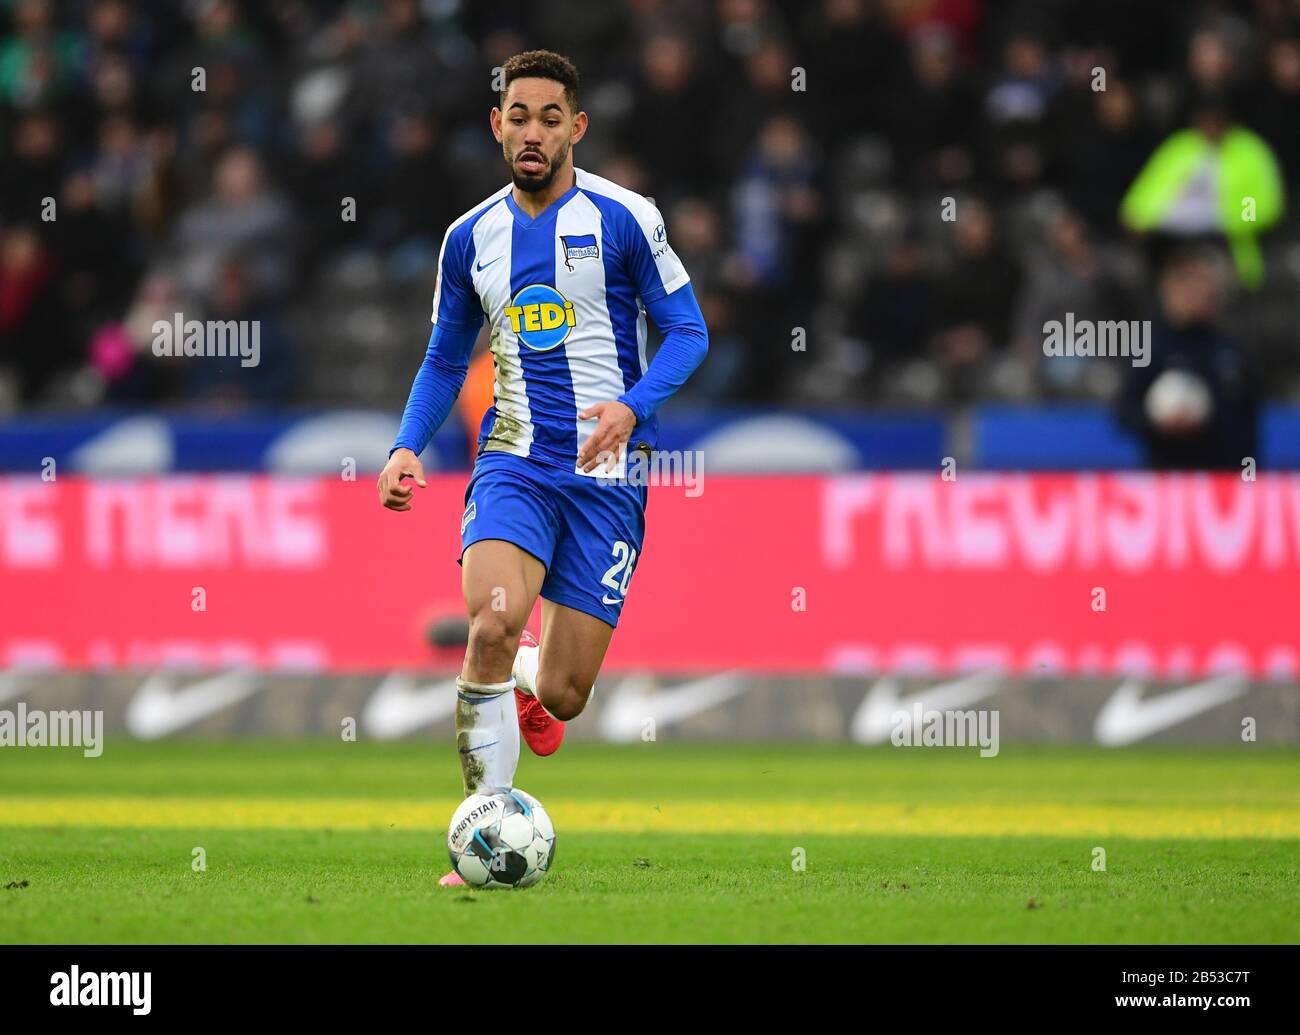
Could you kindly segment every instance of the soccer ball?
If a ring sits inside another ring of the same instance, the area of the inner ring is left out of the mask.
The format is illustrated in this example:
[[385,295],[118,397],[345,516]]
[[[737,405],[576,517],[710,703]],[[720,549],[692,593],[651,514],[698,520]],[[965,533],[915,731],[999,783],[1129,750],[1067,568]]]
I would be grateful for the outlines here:
[[1179,369],[1170,369],[1159,375],[1147,390],[1144,401],[1146,414],[1151,422],[1159,428],[1169,433],[1194,430],[1203,426],[1210,417],[1213,409],[1213,398],[1204,380],[1192,373]]
[[555,853],[555,831],[551,819],[539,801],[518,788],[485,788],[463,800],[453,816],[448,829],[447,845],[452,867],[467,884],[480,887],[527,887],[538,883],[548,871]]

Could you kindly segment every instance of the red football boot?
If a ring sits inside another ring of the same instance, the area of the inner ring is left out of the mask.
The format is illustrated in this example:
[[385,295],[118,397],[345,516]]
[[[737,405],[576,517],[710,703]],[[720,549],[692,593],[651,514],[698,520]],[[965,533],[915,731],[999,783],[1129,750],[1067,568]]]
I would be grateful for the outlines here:
[[465,882],[454,870],[440,878],[438,884],[440,887],[453,886],[464,886]]
[[[550,755],[558,749],[564,737],[565,723],[550,716],[535,696],[522,690],[517,685],[515,690],[520,732],[525,742],[534,753],[540,756]],[[526,629],[521,635],[520,646],[536,648],[539,641]]]

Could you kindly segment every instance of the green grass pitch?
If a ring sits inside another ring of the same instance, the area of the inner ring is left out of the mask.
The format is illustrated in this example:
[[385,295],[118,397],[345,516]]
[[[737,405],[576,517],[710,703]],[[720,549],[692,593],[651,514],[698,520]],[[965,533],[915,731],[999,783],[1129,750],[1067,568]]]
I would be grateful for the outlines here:
[[963,750],[875,748],[819,744],[639,743],[622,747],[572,742],[546,760],[525,754],[516,782],[546,803],[559,831],[554,870],[540,886],[523,891],[480,892],[435,887],[447,867],[444,830],[460,791],[453,746],[434,742],[234,741],[110,742],[101,758],[87,760],[75,749],[0,750],[0,939],[9,942],[835,942],[1296,942],[1300,933],[1300,753],[1249,745],[1230,748],[1065,749],[1006,745],[996,759]]

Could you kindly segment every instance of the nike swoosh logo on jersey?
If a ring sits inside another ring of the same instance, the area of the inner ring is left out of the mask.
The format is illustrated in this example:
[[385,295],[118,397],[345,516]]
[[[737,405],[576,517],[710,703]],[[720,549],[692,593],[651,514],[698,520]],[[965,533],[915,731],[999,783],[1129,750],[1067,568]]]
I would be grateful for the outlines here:
[[608,595],[602,596],[602,603],[609,605],[621,605],[624,601],[621,599],[615,598],[611,598]]
[[477,271],[481,271],[485,268],[500,260],[504,256],[498,256],[486,263],[480,263],[476,264]]

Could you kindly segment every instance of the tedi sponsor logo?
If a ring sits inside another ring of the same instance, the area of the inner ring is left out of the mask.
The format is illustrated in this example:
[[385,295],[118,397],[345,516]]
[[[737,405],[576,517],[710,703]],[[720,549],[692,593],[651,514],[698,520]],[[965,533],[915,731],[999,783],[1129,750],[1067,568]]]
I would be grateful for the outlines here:
[[1133,367],[1146,367],[1150,364],[1151,321],[1106,321],[1076,320],[1073,312],[1067,312],[1065,321],[1048,321],[1043,325],[1044,341],[1044,355],[1050,357],[1131,357]]
[[130,1006],[134,1015],[148,1015],[151,1009],[151,972],[82,972],[76,964],[67,971],[55,972],[51,978],[50,1003],[56,1006]]
[[153,354],[160,357],[239,357],[241,367],[256,367],[260,361],[260,321],[236,320],[216,321],[185,320],[182,313],[175,313],[172,321],[156,320],[151,327],[154,337],[152,345]]
[[918,700],[909,710],[898,709],[891,716],[893,727],[890,738],[894,746],[919,747],[965,747],[979,745],[981,757],[995,757],[999,752],[999,712],[995,710],[926,710]]
[[84,757],[98,757],[103,753],[102,736],[103,711],[45,711],[37,709],[29,710],[24,702],[19,701],[15,710],[0,710],[0,747],[82,747]]

